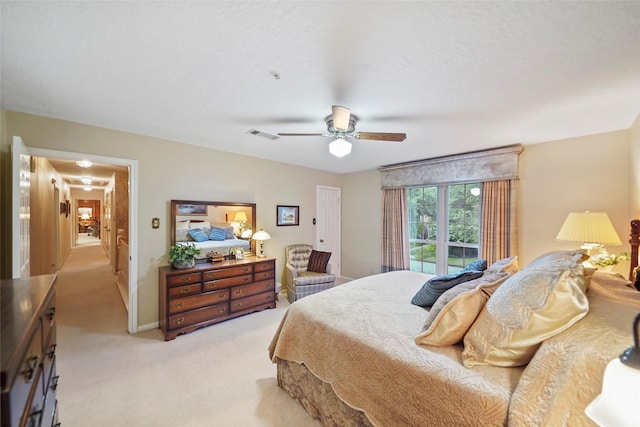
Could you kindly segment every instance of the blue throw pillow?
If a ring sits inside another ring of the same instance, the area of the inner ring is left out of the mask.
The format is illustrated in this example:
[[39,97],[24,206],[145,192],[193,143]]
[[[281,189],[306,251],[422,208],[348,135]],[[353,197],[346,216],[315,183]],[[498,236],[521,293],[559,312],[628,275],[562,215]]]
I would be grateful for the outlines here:
[[462,272],[471,271],[485,271],[487,268],[487,260],[485,259],[479,259],[475,261],[474,261],[466,266],[461,270]]
[[218,241],[224,241],[226,237],[226,230],[221,228],[213,227],[212,227],[208,236],[209,240]]
[[189,234],[196,242],[200,242],[207,241],[208,237],[206,233],[201,229],[197,228],[189,230]]
[[457,285],[483,276],[483,272],[479,271],[462,271],[458,273],[436,276],[428,280],[414,296],[411,301],[412,304],[424,307],[431,307],[436,301],[440,295]]

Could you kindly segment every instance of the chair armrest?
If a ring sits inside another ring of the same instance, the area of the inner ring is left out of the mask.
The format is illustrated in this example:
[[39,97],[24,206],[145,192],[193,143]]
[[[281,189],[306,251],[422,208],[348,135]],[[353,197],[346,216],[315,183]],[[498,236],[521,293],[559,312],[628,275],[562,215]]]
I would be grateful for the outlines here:
[[299,275],[299,270],[289,263],[286,263],[285,266],[286,270],[290,273],[293,278],[298,277]]

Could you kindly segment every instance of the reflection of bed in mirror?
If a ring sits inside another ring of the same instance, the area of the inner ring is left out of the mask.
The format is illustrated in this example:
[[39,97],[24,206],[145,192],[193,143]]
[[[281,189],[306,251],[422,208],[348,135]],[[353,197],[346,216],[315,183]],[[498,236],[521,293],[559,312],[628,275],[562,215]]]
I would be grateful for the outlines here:
[[[256,205],[252,203],[244,203],[209,201],[177,200],[171,200],[171,245],[191,243],[202,250],[196,259],[203,261],[213,252],[223,255],[228,255],[239,247],[244,251],[253,251],[251,236],[255,229]],[[196,232],[200,230],[203,234]]]

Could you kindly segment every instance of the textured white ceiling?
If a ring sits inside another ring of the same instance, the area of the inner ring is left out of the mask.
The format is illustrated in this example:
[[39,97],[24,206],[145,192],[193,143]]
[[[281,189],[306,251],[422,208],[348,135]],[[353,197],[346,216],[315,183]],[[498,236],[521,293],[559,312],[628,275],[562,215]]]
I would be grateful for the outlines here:
[[[628,128],[640,111],[640,2],[396,2],[267,1],[239,2],[1,2],[1,74],[2,108],[127,131],[335,172],[350,172],[374,168],[381,165],[517,143],[527,144]],[[327,137],[289,137],[270,140],[246,133],[252,128],[275,135],[279,132],[325,132],[324,118],[331,112],[331,104],[347,105],[360,119],[356,130],[376,132],[407,132],[405,143],[355,141],[352,153],[341,160],[329,155]]]

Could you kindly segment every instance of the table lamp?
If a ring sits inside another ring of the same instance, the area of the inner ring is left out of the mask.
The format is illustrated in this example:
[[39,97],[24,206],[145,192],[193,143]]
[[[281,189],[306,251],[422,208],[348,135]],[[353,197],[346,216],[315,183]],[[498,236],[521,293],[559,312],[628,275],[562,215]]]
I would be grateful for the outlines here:
[[557,240],[563,240],[583,243],[581,248],[589,251],[596,248],[603,250],[603,245],[621,245],[622,243],[617,233],[606,212],[594,212],[586,211],[584,212],[573,212],[569,213],[556,237]]
[[265,231],[261,229],[259,231],[254,234],[253,233],[252,239],[258,241],[260,246],[260,251],[257,255],[257,257],[261,258],[265,257],[263,249],[264,240],[268,240],[271,238],[269,234]]
[[640,337],[639,332],[640,314],[638,314],[633,322],[634,346],[626,350],[617,358],[610,361],[605,369],[601,394],[596,397],[585,409],[585,414],[602,427],[613,427],[637,425],[640,410],[638,405],[640,401]]

